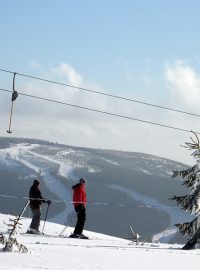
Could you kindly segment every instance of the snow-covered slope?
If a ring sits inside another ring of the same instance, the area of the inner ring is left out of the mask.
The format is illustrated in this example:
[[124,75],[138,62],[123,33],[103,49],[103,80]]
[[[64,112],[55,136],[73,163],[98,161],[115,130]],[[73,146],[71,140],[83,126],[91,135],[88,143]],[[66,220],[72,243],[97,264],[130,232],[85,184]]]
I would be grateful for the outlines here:
[[[52,200],[52,204],[49,212],[48,220],[63,224],[74,225],[75,219],[74,212],[71,201],[72,201],[71,186],[81,177],[86,177],[87,181],[87,195],[88,199],[87,208],[87,216],[86,229],[124,238],[128,237],[129,225],[132,225],[137,232],[142,236],[144,240],[151,241],[176,242],[181,240],[174,237],[176,231],[173,224],[187,220],[192,218],[181,211],[169,199],[172,195],[183,193],[185,188],[180,185],[179,180],[171,180],[171,170],[184,167],[184,165],[173,161],[141,153],[134,153],[118,151],[95,149],[81,148],[56,144],[47,142],[23,139],[5,139],[2,141],[0,137],[0,177],[1,181],[0,202],[0,212],[7,214],[12,213],[17,215],[24,206],[30,185],[35,177],[39,177],[41,184],[41,188],[43,195],[47,198]],[[45,204],[42,211],[45,213]]]
[[[171,270],[178,269],[185,270],[192,269],[199,269],[199,262],[200,250],[182,251],[180,245],[158,244],[146,243],[138,245],[127,240],[108,236],[87,231],[84,232],[90,237],[90,240],[63,238],[58,237],[59,232],[62,230],[63,226],[53,223],[46,222],[45,233],[50,236],[28,235],[25,232],[30,223],[30,219],[23,219],[21,229],[16,236],[17,240],[28,247],[29,252],[23,254],[15,252],[14,253],[2,252],[3,245],[0,244],[0,270],[35,270],[39,269],[54,270],[130,270],[134,269],[141,270]],[[0,232],[6,235],[7,227],[5,224],[11,216],[0,214]],[[69,227],[65,232],[65,236],[69,235],[73,229]]]

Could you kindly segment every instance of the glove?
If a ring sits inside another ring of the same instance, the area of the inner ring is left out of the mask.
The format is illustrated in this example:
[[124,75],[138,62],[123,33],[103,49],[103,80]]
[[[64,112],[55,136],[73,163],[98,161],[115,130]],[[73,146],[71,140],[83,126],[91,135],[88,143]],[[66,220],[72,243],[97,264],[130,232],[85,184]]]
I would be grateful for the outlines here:
[[51,204],[51,200],[47,200],[46,202],[49,206]]

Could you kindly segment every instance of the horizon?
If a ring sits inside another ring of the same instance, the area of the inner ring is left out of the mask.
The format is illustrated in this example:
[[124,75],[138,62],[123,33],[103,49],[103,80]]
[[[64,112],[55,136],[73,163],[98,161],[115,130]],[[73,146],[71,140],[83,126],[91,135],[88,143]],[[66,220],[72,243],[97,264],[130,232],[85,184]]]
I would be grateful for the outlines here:
[[84,146],[74,145],[70,145],[58,142],[59,141],[49,141],[44,139],[23,137],[6,137],[0,136],[0,138],[3,138],[12,140],[16,139],[23,140],[34,140],[46,143],[53,144],[60,146],[66,146],[75,148],[88,149],[96,150],[109,151],[122,152],[126,153],[131,153],[142,154],[152,156],[159,158],[168,160],[183,164],[183,165],[190,166],[192,165],[190,164],[186,164],[176,160],[167,158],[165,157],[160,156],[153,154],[142,152],[131,151],[119,149],[115,149],[101,148],[90,147]]

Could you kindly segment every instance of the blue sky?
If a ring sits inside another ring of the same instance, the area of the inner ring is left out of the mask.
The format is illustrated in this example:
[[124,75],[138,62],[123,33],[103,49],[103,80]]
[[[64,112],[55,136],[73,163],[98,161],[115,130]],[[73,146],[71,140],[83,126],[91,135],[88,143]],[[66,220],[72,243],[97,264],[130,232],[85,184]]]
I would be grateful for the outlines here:
[[[200,20],[199,16],[200,2],[196,0],[139,0],[57,0],[22,0],[14,1],[0,1],[0,68],[65,82],[128,97],[197,113],[198,109],[197,99],[199,95],[200,68],[199,31]],[[71,125],[62,118],[62,123],[56,123],[52,119],[52,125],[57,126],[58,130],[62,126],[61,136],[57,136],[55,131],[50,130],[51,122],[45,127],[49,132],[40,134],[32,128],[27,128],[25,134],[20,134],[20,128],[17,120],[25,123],[19,108],[16,112],[16,136],[28,136],[32,133],[38,137],[76,145],[118,149],[150,153],[183,161],[190,162],[186,159],[182,158],[183,154],[182,150],[177,150],[178,154],[174,157],[172,150],[188,139],[190,134],[182,134],[178,132],[163,130],[135,123],[122,124],[127,133],[125,137],[119,127],[122,123],[107,117],[85,115],[86,122],[81,122],[82,130],[79,122],[81,118],[77,111],[67,109],[70,115]],[[126,114],[140,118],[198,131],[198,119],[190,119],[175,115],[170,115],[161,111],[152,111],[148,108],[132,104],[121,104],[110,100],[92,97],[77,93],[75,98],[69,90],[52,88],[48,93],[44,90],[50,86],[20,78],[17,86],[26,91],[27,87],[35,94],[37,86],[37,92],[56,99],[63,98],[72,98],[73,103],[83,101],[84,105],[103,108],[117,113]],[[41,104],[31,105],[30,116],[38,129],[39,126],[36,111]],[[10,87],[10,76],[0,72],[0,87]],[[149,134],[148,129],[151,129],[151,141],[146,141],[144,147],[139,148],[138,140]],[[9,114],[6,105],[2,106],[2,113]],[[0,93],[2,102],[7,98],[5,93]],[[48,109],[43,114],[45,124]],[[131,139],[133,137],[133,142],[128,144],[123,142]],[[65,133],[69,134],[68,140],[64,139]],[[158,144],[158,149],[153,148],[152,144]],[[55,119],[59,116],[55,107]],[[80,140],[79,133],[82,133],[82,144]],[[20,106],[25,106],[24,100]],[[164,139],[166,147],[162,146]],[[1,136],[7,135],[2,131]],[[110,135],[108,129],[112,129]]]
[[[80,0],[71,1],[67,0],[51,1],[26,0],[12,1],[7,1],[1,1],[1,14],[0,19],[2,36],[0,48],[3,53],[1,60],[2,65],[23,71],[27,71],[28,61],[34,59],[46,67],[62,62],[66,62],[76,67],[83,75],[96,81],[100,81],[104,87],[121,90],[123,88],[132,89],[133,85],[124,87],[124,80],[121,73],[126,64],[134,74],[149,73],[156,77],[162,73],[163,63],[167,61],[173,61],[178,58],[188,58],[199,66],[196,59],[199,55],[199,13],[200,1],[174,0],[165,1],[161,0],[131,1],[113,0]],[[142,88],[141,82],[136,80],[137,87]]]

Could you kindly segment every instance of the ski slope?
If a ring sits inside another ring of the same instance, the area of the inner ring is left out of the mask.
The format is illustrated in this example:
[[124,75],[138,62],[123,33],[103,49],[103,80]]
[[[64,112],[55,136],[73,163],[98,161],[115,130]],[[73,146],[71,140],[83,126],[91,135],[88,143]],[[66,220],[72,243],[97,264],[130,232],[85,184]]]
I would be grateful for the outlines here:
[[[90,240],[65,238],[57,237],[64,227],[54,223],[47,222],[45,228],[46,235],[27,235],[25,233],[30,223],[30,219],[22,219],[22,227],[16,236],[17,240],[28,247],[29,253],[7,252],[2,252],[3,245],[0,243],[0,270],[9,270],[13,269],[20,270],[39,270],[41,269],[52,270],[130,270],[134,269],[141,270],[173,270],[177,269],[188,270],[199,269],[200,250],[183,251],[180,245],[176,245],[148,243],[141,245],[137,245],[131,241],[86,231],[84,233],[90,237]],[[7,224],[11,216],[0,214],[0,233],[7,233]],[[64,234],[67,236],[74,230],[68,226]],[[43,227],[43,221],[40,226]]]

